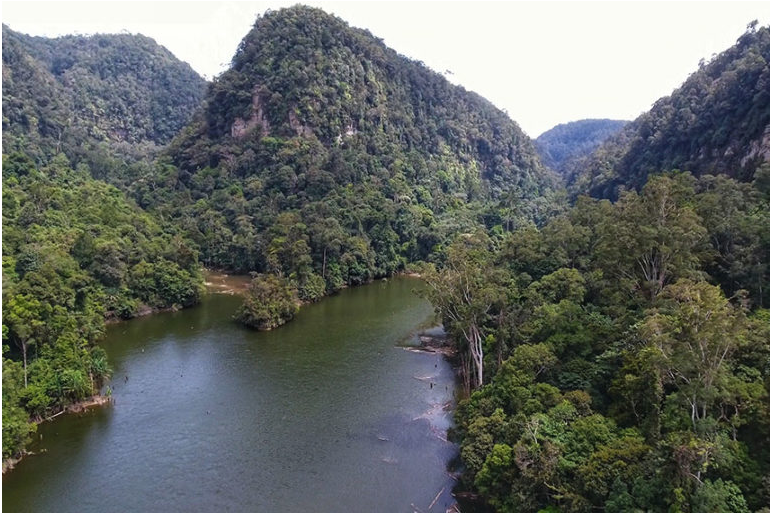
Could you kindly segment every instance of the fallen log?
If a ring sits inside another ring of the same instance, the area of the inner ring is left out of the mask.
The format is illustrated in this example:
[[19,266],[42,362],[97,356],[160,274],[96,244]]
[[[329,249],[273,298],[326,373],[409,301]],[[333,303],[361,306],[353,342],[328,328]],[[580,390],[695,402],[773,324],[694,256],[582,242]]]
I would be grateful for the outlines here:
[[444,491],[445,487],[442,487],[442,488],[437,494],[433,501],[429,506],[427,510],[429,510],[435,505],[443,491]]

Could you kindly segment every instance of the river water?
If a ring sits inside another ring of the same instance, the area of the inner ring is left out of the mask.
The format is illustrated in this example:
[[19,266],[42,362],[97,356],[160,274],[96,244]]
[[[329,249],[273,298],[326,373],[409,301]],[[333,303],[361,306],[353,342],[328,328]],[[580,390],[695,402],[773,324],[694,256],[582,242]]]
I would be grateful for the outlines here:
[[40,440],[30,448],[36,452],[3,477],[3,511],[404,511],[445,511],[453,502],[447,464],[457,453],[456,447],[445,440],[454,394],[454,373],[441,355],[408,351],[399,346],[416,343],[418,328],[432,317],[432,306],[412,292],[423,284],[415,279],[401,277],[347,290],[302,309],[294,321],[269,333],[247,330],[230,319],[240,301],[238,296],[210,293],[199,306],[174,313],[159,314],[111,326],[103,343],[115,372],[111,385],[115,404],[78,415],[65,415],[39,427]]

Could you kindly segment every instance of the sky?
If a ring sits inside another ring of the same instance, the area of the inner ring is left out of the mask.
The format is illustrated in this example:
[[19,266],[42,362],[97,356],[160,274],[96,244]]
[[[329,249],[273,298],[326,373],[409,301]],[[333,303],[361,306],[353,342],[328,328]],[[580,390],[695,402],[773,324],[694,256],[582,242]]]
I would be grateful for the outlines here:
[[247,34],[259,14],[298,3],[319,7],[357,27],[367,29],[401,54],[422,62],[457,84],[482,95],[511,116],[533,138],[557,124],[585,118],[634,119],[661,97],[669,94],[697,69],[698,63],[732,46],[751,20],[770,25],[770,2],[718,1],[613,1],[597,2],[575,1],[455,1],[152,1],[23,1],[2,1],[1,20],[15,30],[32,35],[53,36],[76,33],[141,33],[154,39],[209,80],[225,70],[242,38]]

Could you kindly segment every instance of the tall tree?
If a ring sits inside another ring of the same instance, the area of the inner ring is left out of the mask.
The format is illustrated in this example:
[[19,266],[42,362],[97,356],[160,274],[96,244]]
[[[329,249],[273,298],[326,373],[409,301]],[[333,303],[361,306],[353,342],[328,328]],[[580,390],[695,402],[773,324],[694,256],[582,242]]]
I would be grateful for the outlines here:
[[468,390],[481,387],[484,381],[484,351],[483,347],[487,324],[496,313],[504,298],[503,284],[504,274],[494,266],[492,253],[488,251],[488,239],[484,231],[473,234],[462,235],[450,248],[447,264],[441,271],[428,273],[427,280],[429,286],[427,294],[441,316],[449,333],[458,340],[465,343],[462,347],[464,364],[463,370],[464,384]]

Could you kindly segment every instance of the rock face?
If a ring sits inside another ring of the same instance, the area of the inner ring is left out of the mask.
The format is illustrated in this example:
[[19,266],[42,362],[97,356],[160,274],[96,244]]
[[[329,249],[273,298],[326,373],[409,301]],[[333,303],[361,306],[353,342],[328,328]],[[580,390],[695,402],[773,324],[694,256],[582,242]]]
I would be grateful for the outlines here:
[[651,109],[626,126],[570,171],[569,180],[571,189],[575,194],[587,193],[597,197],[615,198],[622,188],[640,188],[646,181],[649,174],[676,169],[689,171],[696,175],[707,174],[724,174],[743,181],[751,181],[758,168],[769,161],[770,75],[770,31],[768,27],[756,29],[753,23],[735,45],[708,62],[702,62],[698,71],[693,74],[671,95],[658,100]]
[[262,99],[261,92],[259,87],[255,87],[253,92],[250,117],[247,121],[239,117],[234,120],[231,131],[231,137],[238,139],[243,137],[252,129],[260,126],[260,135],[265,136],[269,134],[270,130],[269,121],[264,113],[264,100]]
[[[318,9],[298,6],[269,13],[259,18],[250,33],[245,37],[232,61],[232,68],[215,79],[208,92],[204,112],[188,130],[189,135],[174,145],[171,153],[177,165],[190,172],[234,158],[249,149],[258,154],[262,139],[268,137],[283,139],[298,137],[310,139],[326,148],[338,147],[346,140],[353,145],[366,146],[370,155],[416,151],[425,162],[432,155],[447,155],[455,164],[476,169],[476,180],[481,181],[485,192],[498,195],[513,186],[530,189],[547,187],[551,183],[530,140],[508,116],[477,95],[452,85],[440,75],[396,53],[366,31],[356,29]],[[193,155],[189,150],[197,145],[211,154],[205,157],[201,151]],[[207,138],[206,149],[202,143],[202,134]]]

